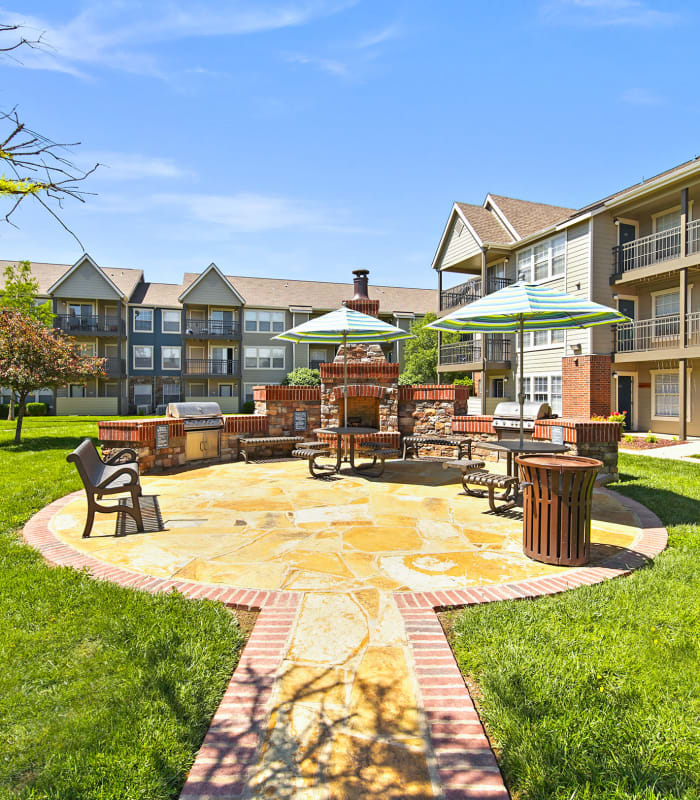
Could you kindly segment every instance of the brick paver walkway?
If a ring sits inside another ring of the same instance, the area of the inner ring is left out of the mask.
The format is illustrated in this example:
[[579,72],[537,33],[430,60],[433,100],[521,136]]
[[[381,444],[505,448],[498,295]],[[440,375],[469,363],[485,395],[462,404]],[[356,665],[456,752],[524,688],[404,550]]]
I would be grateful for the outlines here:
[[303,463],[233,464],[143,480],[146,493],[159,493],[168,531],[114,539],[114,518],[100,517],[93,539],[80,540],[84,502],[79,493],[57,501],[32,518],[24,536],[52,562],[88,568],[94,576],[150,592],[178,590],[191,597],[202,597],[261,612],[183,789],[180,800],[215,798],[428,798],[508,798],[498,767],[434,609],[554,593],[624,574],[664,549],[667,535],[654,515],[634,502],[607,491],[595,492],[594,565],[569,570],[534,563],[521,555],[519,519],[485,515],[486,503],[460,496],[453,476],[430,464],[392,464],[377,482],[347,476],[331,483],[307,479]]

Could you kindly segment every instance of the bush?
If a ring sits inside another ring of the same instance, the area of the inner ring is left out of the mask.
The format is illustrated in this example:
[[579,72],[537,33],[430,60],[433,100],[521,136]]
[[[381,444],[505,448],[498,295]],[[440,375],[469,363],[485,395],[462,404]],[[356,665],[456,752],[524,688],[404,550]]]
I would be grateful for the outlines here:
[[455,378],[452,382],[453,385],[465,385],[471,388],[473,387],[473,379],[467,375],[463,377]]
[[30,402],[26,403],[25,410],[27,416],[46,416],[48,412],[48,407],[46,403],[40,402]]
[[255,412],[255,405],[254,401],[250,400],[246,401],[242,404],[242,413],[247,414],[251,414]]
[[648,431],[648,435],[644,438],[647,443],[657,443],[658,439],[658,437],[654,435],[651,431]]
[[7,420],[9,415],[9,408],[10,408],[9,404],[2,403],[0,406],[0,419]]
[[294,386],[317,387],[321,385],[320,370],[305,368],[301,367],[293,370],[282,380],[281,385],[288,386]]

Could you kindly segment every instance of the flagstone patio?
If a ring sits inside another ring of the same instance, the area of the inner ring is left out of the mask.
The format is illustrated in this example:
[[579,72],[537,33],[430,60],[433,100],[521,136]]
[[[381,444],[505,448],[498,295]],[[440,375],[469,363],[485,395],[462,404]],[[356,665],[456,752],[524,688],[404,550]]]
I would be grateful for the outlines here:
[[[159,495],[166,531],[114,538],[115,517],[98,516],[91,539],[80,538],[86,506],[83,497],[71,496],[47,518],[50,533],[93,566],[96,559],[116,568],[99,573],[109,578],[121,570],[165,580],[159,586],[184,586],[192,596],[203,596],[194,586],[267,590],[269,597],[181,795],[184,800],[225,797],[305,798],[507,797],[497,765],[435,616],[410,597],[501,587],[540,581],[541,592],[562,590],[575,571],[539,564],[523,556],[520,515],[496,516],[487,512],[488,502],[463,496],[454,471],[419,462],[389,462],[381,479],[345,475],[335,480],[310,479],[304,461],[260,464],[226,464],[143,479],[144,493]],[[593,561],[606,564],[614,554],[635,553],[643,537],[638,509],[609,492],[594,493]],[[591,569],[578,583],[600,580]],[[155,585],[144,579],[140,584],[153,591]]]

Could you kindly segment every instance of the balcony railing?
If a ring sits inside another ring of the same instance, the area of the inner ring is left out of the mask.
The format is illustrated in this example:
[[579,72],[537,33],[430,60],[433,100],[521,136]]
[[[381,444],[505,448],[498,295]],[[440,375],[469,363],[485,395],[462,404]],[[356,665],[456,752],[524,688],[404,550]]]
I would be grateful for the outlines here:
[[186,359],[184,374],[190,376],[196,375],[203,376],[207,375],[222,376],[238,376],[240,369],[240,363],[238,360],[226,359]]
[[[482,280],[478,277],[459,285],[443,291],[440,298],[440,310],[460,307],[466,305],[479,299],[483,296],[482,285]],[[513,283],[513,279],[502,277],[488,277],[486,284],[486,294],[490,294],[503,288]]]
[[72,335],[89,334],[111,334],[116,336],[123,332],[123,323],[119,317],[106,316],[102,315],[56,315],[52,326]]
[[199,319],[187,319],[185,327],[185,335],[205,338],[208,337],[217,337],[240,338],[240,332],[241,330],[239,321],[226,321],[214,319],[203,320]]
[[[472,364],[482,361],[482,345],[481,340],[444,345],[440,349],[440,365]],[[509,339],[488,339],[486,343],[486,361],[510,362],[510,347],[511,343]]]
[[[681,241],[682,231],[680,225],[667,230],[659,232],[613,247],[613,273],[619,275],[634,269],[650,266],[681,257]],[[686,224],[686,253],[690,255],[700,252],[700,220],[694,220]]]
[[693,312],[686,315],[686,340],[687,346],[700,346],[700,312]]
[[693,220],[687,224],[686,232],[687,240],[686,238],[687,245],[686,249],[688,254],[694,254],[700,252],[700,220]]
[[104,360],[104,370],[108,376],[115,376],[126,375],[126,371],[125,360],[114,357],[106,357]]
[[[640,320],[616,325],[615,332],[617,353],[663,350],[671,348],[677,348],[681,346],[680,326],[681,319],[679,314],[672,314],[646,320]],[[686,315],[686,330],[688,343],[695,339],[700,344],[700,312]]]

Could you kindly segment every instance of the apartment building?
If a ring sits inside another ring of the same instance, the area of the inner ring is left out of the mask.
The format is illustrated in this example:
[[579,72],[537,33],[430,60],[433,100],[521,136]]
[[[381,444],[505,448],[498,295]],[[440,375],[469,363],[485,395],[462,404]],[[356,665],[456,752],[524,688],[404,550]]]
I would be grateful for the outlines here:
[[[31,267],[42,300],[51,300],[55,326],[73,337],[85,355],[105,357],[106,378],[36,393],[35,399],[47,402],[56,414],[82,414],[109,415],[153,412],[171,401],[216,399],[224,412],[235,412],[252,397],[255,384],[278,384],[294,367],[316,367],[335,356],[333,345],[308,346],[273,340],[275,334],[340,306],[349,295],[351,284],[235,276],[227,276],[213,263],[200,273],[186,273],[181,284],[148,282],[141,269],[111,269],[102,267],[86,253],[73,265],[33,263]],[[380,318],[405,329],[437,305],[437,296],[434,290],[370,285],[370,296],[380,301]],[[384,347],[388,360],[402,362],[403,342]],[[14,262],[0,261],[0,271]]]
[[[576,210],[489,194],[481,205],[454,203],[432,264],[438,275],[439,313],[443,314],[522,278],[620,309],[633,321],[622,325],[527,334],[523,353],[525,390],[529,399],[548,401],[556,413],[580,417],[626,410],[631,430],[647,430],[679,436],[700,435],[700,402],[697,390],[700,365],[700,291],[693,288],[700,272],[700,160],[690,161]],[[493,334],[466,336],[458,343],[440,343],[438,372],[446,378],[450,372],[469,370],[476,375],[481,410],[488,414],[501,398],[514,399],[517,393],[517,342],[514,336]]]

